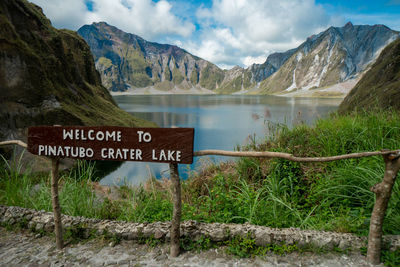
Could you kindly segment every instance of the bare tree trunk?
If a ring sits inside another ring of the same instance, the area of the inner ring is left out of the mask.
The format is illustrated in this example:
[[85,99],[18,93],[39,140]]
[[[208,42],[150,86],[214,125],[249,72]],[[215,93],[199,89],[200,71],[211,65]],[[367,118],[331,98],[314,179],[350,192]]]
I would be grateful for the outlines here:
[[171,239],[171,244],[170,253],[171,257],[177,257],[180,252],[180,232],[181,210],[181,188],[179,175],[178,168],[178,164],[174,163],[169,164],[170,169],[171,183],[172,181],[173,203],[174,204],[173,211],[173,215],[171,223],[171,229],[170,233]]
[[54,218],[54,229],[56,240],[56,245],[58,249],[62,249],[63,247],[62,225],[61,217],[59,200],[58,191],[59,169],[59,159],[57,158],[52,158],[51,184],[52,202]]
[[389,154],[390,155],[383,155],[385,163],[385,172],[384,177],[382,182],[377,184],[373,186],[370,190],[376,194],[376,199],[373,210],[371,216],[368,242],[367,259],[370,263],[375,264],[379,264],[380,260],[382,243],[382,230],[383,222],[393,186],[398,172],[400,168],[400,159],[398,154],[394,156]]

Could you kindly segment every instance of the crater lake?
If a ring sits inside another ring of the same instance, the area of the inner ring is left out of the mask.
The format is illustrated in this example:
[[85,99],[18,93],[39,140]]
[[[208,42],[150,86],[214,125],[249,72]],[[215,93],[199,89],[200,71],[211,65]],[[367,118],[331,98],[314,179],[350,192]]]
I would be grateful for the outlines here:
[[[194,146],[194,151],[206,149],[235,150],[238,146],[242,146],[254,141],[263,141],[270,133],[270,128],[279,124],[284,124],[290,127],[296,124],[304,123],[309,125],[319,118],[327,117],[332,112],[336,110],[342,99],[326,98],[295,98],[263,95],[137,95],[118,95],[113,98],[121,108],[136,116],[156,123],[161,127],[190,127],[195,129]],[[136,184],[142,183],[152,176],[158,178],[169,177],[169,171],[168,164],[141,162],[124,162],[119,168],[110,173],[101,180],[101,184],[109,185]],[[201,166],[223,160],[236,160],[233,158],[211,156],[213,157],[195,157],[192,165],[179,164],[180,177],[186,179],[190,172],[199,170]]]

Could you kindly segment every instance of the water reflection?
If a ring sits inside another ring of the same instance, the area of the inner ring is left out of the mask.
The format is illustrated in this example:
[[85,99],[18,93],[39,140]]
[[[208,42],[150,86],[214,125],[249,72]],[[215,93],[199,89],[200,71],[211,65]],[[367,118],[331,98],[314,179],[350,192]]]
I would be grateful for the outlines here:
[[[327,116],[331,111],[335,111],[341,100],[337,99],[295,98],[290,98],[270,96],[245,96],[237,95],[233,96],[209,95],[204,96],[186,95],[145,95],[141,96],[116,96],[115,99],[121,108],[141,118],[155,122],[162,127],[191,127],[195,128],[194,150],[211,149],[218,149],[233,150],[236,145],[244,145],[248,136],[255,134],[261,140],[268,132],[268,123],[284,123],[290,127],[295,124],[302,123],[310,124],[318,118]],[[102,184],[120,184],[126,181],[133,184],[137,184],[144,181],[151,175],[157,177],[168,176],[168,164],[132,162],[125,162],[119,169],[102,179]],[[195,159],[193,166],[181,165],[180,171],[186,178],[188,170],[194,169],[199,160]],[[220,156],[212,159],[223,160]]]

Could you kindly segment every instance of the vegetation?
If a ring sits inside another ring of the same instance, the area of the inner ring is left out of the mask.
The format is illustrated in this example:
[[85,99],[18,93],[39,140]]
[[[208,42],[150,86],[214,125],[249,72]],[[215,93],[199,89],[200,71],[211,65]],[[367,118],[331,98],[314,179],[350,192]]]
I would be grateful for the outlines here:
[[173,76],[172,80],[174,84],[180,84],[184,79],[183,75],[182,74],[179,69],[175,67],[172,72],[172,78]]
[[101,65],[105,67],[106,68],[108,68],[112,66],[113,65],[111,60],[107,58],[103,57],[100,57],[97,62]]
[[[299,163],[278,159],[242,158],[236,162],[208,166],[182,183],[183,212],[182,216],[183,220],[193,219],[204,222],[249,223],[274,227],[293,227],[354,233],[360,235],[368,235],[369,220],[374,202],[374,194],[368,189],[382,180],[385,164],[380,156],[322,163]],[[382,149],[398,149],[400,145],[400,113],[387,111],[381,112],[345,115],[333,114],[330,118],[320,120],[312,127],[301,124],[291,129],[281,125],[269,125],[271,136],[261,143],[253,142],[240,150],[279,151],[291,153],[297,156],[326,156],[365,151],[374,151]],[[151,179],[143,186],[123,186],[118,189],[120,198],[116,200],[96,194],[93,189],[93,165],[81,162],[77,169],[64,173],[61,177],[60,201],[62,212],[70,215],[141,222],[167,221],[171,219],[172,204],[168,181]],[[18,164],[12,166],[4,160],[0,178],[0,204],[13,205],[37,209],[51,210],[50,186],[48,174],[33,177],[28,173],[22,173]],[[400,234],[400,188],[398,180],[393,189],[383,228],[385,234]],[[234,254],[243,255],[248,254],[247,249],[232,248]],[[230,245],[236,247],[249,241],[232,239]],[[186,244],[187,247],[194,246],[206,247],[212,245],[203,240],[198,245]],[[395,257],[388,252],[387,257]]]
[[400,82],[400,39],[398,39],[389,44],[381,53],[376,61],[372,66],[345,98],[339,107],[339,112],[344,113],[353,111],[357,109],[370,109],[375,107],[384,108],[391,107],[397,110],[400,110],[400,96],[399,92]]
[[196,68],[195,67],[192,71],[190,78],[190,82],[194,85],[196,85],[197,84],[199,80],[199,76],[198,72]]
[[173,89],[175,85],[174,86],[173,82],[165,80],[165,81],[158,83],[157,82],[154,86],[155,89],[163,91],[168,91]]
[[219,69],[213,65],[209,64],[207,64],[207,65],[202,71],[201,70],[199,83],[202,87],[213,90],[214,89],[223,82],[224,75],[223,71]]
[[151,79],[147,74],[141,73],[135,73],[133,74],[132,74],[129,81],[133,84],[138,87],[145,87],[153,84],[153,83]]

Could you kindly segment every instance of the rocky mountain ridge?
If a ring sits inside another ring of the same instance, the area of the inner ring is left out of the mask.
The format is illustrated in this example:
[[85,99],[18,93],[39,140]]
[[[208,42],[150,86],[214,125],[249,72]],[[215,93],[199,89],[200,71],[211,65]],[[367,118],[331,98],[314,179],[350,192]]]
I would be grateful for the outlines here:
[[292,55],[281,67],[278,71],[261,83],[259,93],[287,93],[295,91],[308,91],[318,88],[323,88],[347,81],[355,78],[366,70],[376,59],[384,47],[399,37],[399,33],[388,28],[382,25],[354,25],[349,22],[343,27],[330,27],[325,31],[316,35],[310,36],[304,43],[300,45]]
[[320,93],[326,96],[337,94],[341,97],[345,95],[374,61],[385,46],[399,37],[399,33],[383,25],[354,25],[349,22],[344,27],[330,27],[326,31],[311,36],[298,47],[290,50],[269,55],[263,64],[254,64],[246,69],[237,66],[229,70],[222,70],[213,64],[190,53],[176,46],[149,42],[136,35],[126,33],[104,22],[84,26],[77,32],[88,42],[94,56],[97,68],[100,72],[103,84],[111,91],[122,91],[130,90],[134,92],[136,88],[148,87],[161,91],[170,91],[174,88],[180,88],[182,93],[191,88],[204,89],[210,93],[230,94],[235,93],[278,94]]
[[147,41],[137,35],[126,33],[104,22],[83,26],[77,32],[84,38],[91,48],[96,64],[97,68],[100,72],[103,84],[111,91],[124,91],[130,88],[136,88],[153,86],[157,89],[163,91],[170,90],[175,86],[182,89],[188,89],[193,87],[204,88],[211,90],[218,88],[224,78],[224,71],[213,64],[189,53],[183,49],[173,45],[153,43]]
[[226,71],[226,75],[221,86],[216,92],[223,93],[233,93],[247,90],[254,87],[277,71],[296,50],[292,49],[285,52],[280,52],[274,53],[269,55],[264,63],[260,64],[253,64],[249,67],[245,69],[238,66],[235,67],[230,70]]

